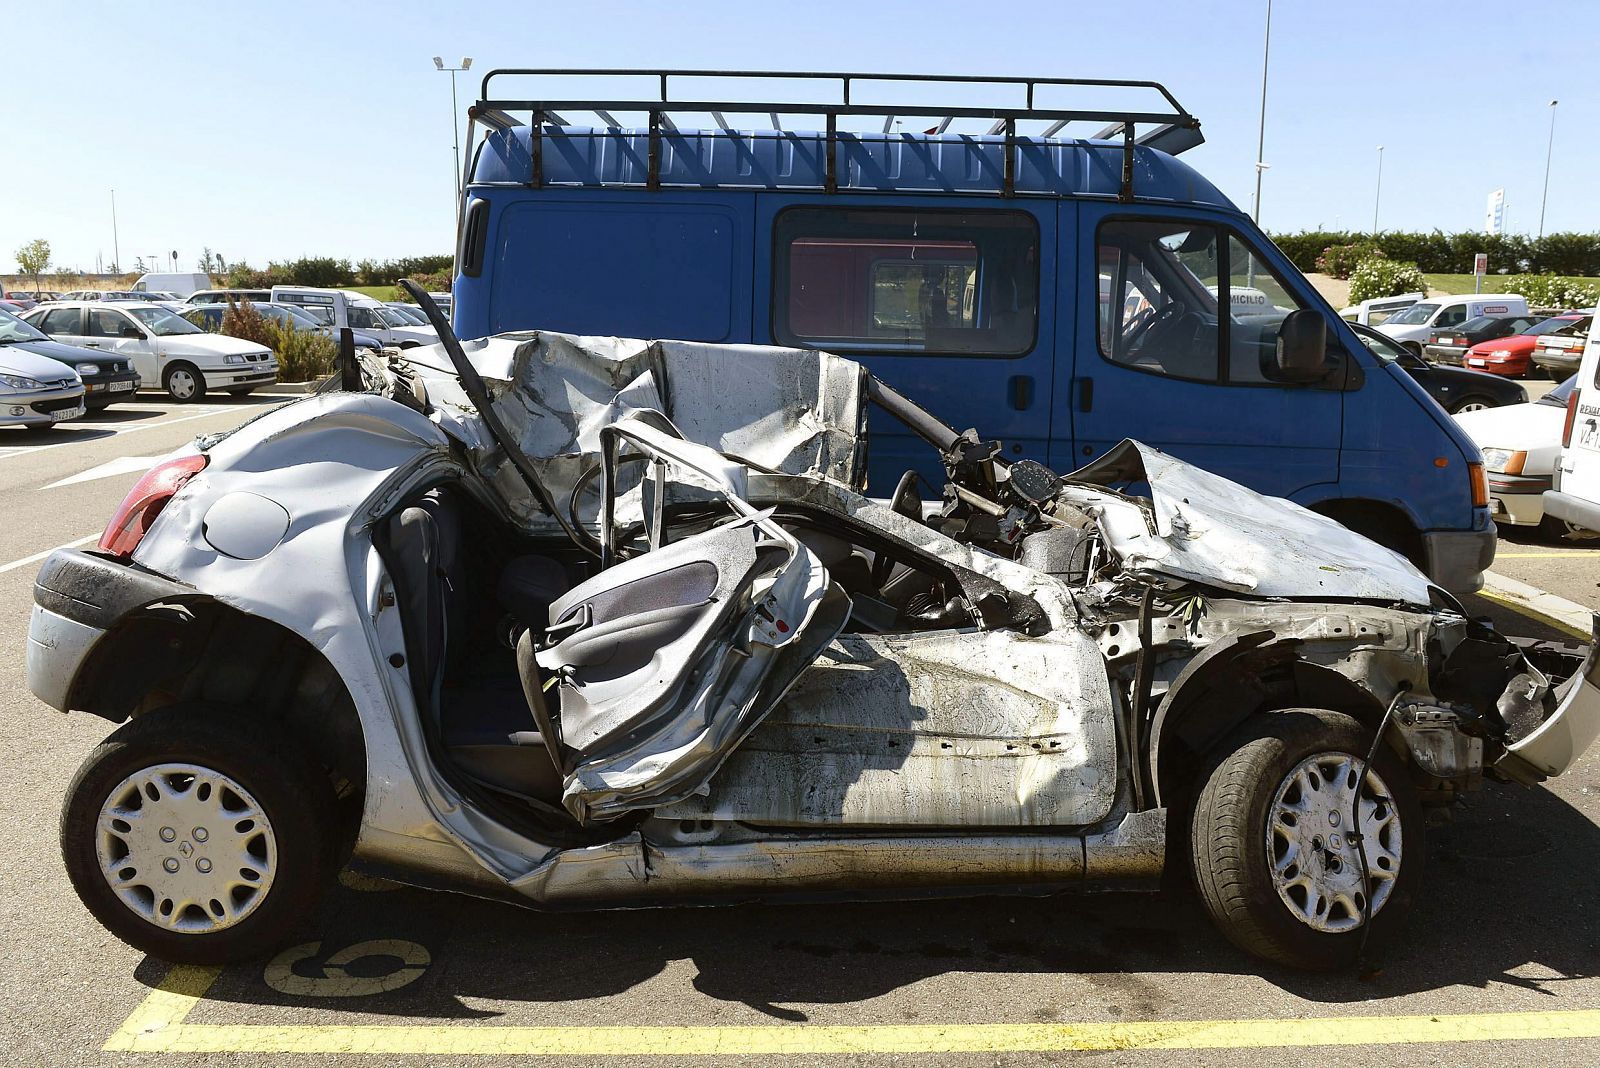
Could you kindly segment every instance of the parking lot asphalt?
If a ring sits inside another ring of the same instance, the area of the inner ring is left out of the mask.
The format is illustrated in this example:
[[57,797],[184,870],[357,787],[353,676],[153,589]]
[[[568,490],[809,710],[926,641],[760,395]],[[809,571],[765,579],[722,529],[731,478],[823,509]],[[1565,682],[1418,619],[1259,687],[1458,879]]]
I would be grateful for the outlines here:
[[[0,777],[6,786],[0,824],[0,1064],[502,1063],[536,1054],[553,1063],[691,1064],[778,1055],[795,1064],[846,1060],[1053,1064],[1077,1057],[1132,1064],[1298,1065],[1600,1063],[1600,758],[1591,752],[1568,776],[1535,789],[1489,785],[1429,834],[1428,878],[1403,944],[1363,974],[1302,975],[1251,961],[1215,934],[1192,896],[1182,892],[551,914],[349,877],[305,923],[301,943],[272,960],[220,969],[173,968],[125,947],[93,922],[71,893],[56,850],[56,813],[69,776],[110,725],[48,710],[25,690],[23,641],[37,561],[53,547],[91,540],[150,458],[289,398],[263,396],[188,407],[142,400],[38,436],[0,430]],[[1548,544],[1508,535],[1497,569],[1595,607],[1598,548]],[[1560,636],[1562,632],[1498,601],[1470,599],[1509,633]]]

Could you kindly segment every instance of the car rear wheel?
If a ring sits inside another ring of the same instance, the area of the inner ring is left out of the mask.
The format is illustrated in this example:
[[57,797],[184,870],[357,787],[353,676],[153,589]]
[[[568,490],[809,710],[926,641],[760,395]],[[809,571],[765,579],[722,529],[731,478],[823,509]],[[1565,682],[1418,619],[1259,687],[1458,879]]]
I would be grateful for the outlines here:
[[179,362],[169,365],[163,373],[163,386],[170,397],[180,403],[190,403],[199,401],[204,397],[206,390],[203,376],[193,365]]
[[1479,395],[1473,395],[1460,400],[1450,409],[1451,415],[1483,410],[1497,406],[1495,401],[1491,398]]
[[320,898],[334,873],[335,799],[327,778],[282,731],[211,706],[178,704],[140,717],[118,729],[87,758],[68,788],[60,824],[60,843],[68,875],[80,899],[102,925],[133,947],[166,960],[183,963],[223,963],[255,958],[276,948],[293,935]]
[[[1397,931],[1421,880],[1424,850],[1420,807],[1406,770],[1388,749],[1381,746],[1359,789],[1360,767],[1371,744],[1371,732],[1349,716],[1328,710],[1299,708],[1254,717],[1218,748],[1201,783],[1191,822],[1192,861],[1196,884],[1208,913],[1224,935],[1246,952],[1293,967],[1323,971],[1355,961],[1365,915],[1372,926],[1370,940],[1374,946]],[[1349,824],[1359,794],[1359,829]],[[1365,850],[1367,879],[1361,879],[1361,849]]]

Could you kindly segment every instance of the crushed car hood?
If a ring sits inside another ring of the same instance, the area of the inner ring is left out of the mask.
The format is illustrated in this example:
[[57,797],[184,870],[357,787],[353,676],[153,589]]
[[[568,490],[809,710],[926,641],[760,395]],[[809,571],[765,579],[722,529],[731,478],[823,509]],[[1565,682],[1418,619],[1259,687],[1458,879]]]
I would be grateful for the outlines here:
[[[494,408],[558,505],[564,507],[599,460],[601,430],[630,412],[654,409],[667,415],[687,440],[708,446],[753,469],[814,478],[860,492],[864,485],[867,395],[865,370],[853,361],[816,350],[580,336],[544,331],[507,334],[462,344],[467,356],[489,387]],[[1403,557],[1293,502],[1262,495],[1130,439],[1068,477],[1065,499],[1101,517],[1111,547],[1129,571],[1265,597],[1374,599],[1428,605],[1430,581]],[[520,519],[534,529],[553,525],[492,440],[465,396],[442,348],[408,351],[400,364],[421,380],[441,427],[468,446],[478,467]],[[1106,487],[1149,484],[1151,507]],[[592,525],[597,497],[579,493],[577,519]],[[618,515],[638,514],[636,499],[619,498]]]
[[[1206,584],[1228,590],[1268,597],[1382,599],[1428,606],[1432,585],[1407,559],[1334,521],[1284,499],[1265,496],[1136,441],[1125,440],[1096,461],[1068,475],[1067,499],[1080,507],[1098,511],[1110,546],[1128,570]],[[1144,509],[1123,495],[1098,491],[1094,486],[1136,485],[1147,484],[1155,530]]]

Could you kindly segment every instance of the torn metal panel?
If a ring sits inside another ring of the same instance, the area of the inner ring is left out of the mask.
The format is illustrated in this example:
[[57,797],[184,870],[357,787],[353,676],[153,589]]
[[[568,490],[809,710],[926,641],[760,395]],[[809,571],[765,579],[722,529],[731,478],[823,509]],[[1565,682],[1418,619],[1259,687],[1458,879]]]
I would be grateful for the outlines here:
[[706,818],[788,826],[1064,827],[1090,825],[1108,815],[1115,797],[1117,778],[1113,698],[1100,656],[1091,639],[1077,630],[1061,630],[1039,639],[1004,631],[844,636],[835,641],[725,763],[704,797],[693,797],[659,813],[665,817]]
[[[1095,462],[1068,475],[1063,497],[1080,508],[1096,510],[1114,551],[1128,571],[1194,582],[1264,597],[1385,599],[1429,605],[1431,582],[1406,559],[1335,522],[1281,498],[1267,497],[1135,441],[1125,440]],[[1119,495],[1099,493],[1091,485],[1148,483],[1154,517],[1153,532],[1142,507]]]
[[[852,361],[810,350],[579,336],[549,331],[501,335],[463,344],[467,356],[492,389],[496,409],[558,506],[564,508],[580,478],[598,462],[600,431],[633,411],[662,411],[690,440],[756,468],[807,475],[857,487],[865,477],[865,397],[862,367]],[[531,529],[551,525],[481,430],[450,369],[435,349],[408,352],[406,362],[426,382],[429,399],[446,429],[474,450],[479,467]],[[591,494],[579,499],[580,521],[592,525],[597,499]],[[623,503],[622,515],[638,518],[637,501]]]

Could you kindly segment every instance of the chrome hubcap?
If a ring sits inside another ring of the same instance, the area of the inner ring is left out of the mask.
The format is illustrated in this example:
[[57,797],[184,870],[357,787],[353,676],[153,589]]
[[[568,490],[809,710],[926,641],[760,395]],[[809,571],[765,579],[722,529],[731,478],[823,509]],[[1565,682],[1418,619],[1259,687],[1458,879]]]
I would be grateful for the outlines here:
[[[1349,826],[1360,761],[1346,753],[1324,752],[1304,759],[1281,781],[1268,817],[1267,850],[1278,895],[1298,920],[1321,932],[1340,932],[1360,927],[1364,901],[1357,842]],[[1359,816],[1372,902],[1369,913],[1376,915],[1387,902],[1400,869],[1402,841],[1400,820],[1390,792],[1376,772],[1370,768],[1360,791]]]
[[204,934],[228,928],[247,918],[264,902],[275,875],[277,854],[274,832],[261,807],[243,787],[226,775],[195,764],[173,763],[150,767],[127,777],[108,795],[98,818],[96,847],[101,873],[123,904],[150,923],[182,934]]
[[1481,402],[1470,402],[1460,406],[1457,410],[1458,414],[1461,413],[1471,412],[1488,409],[1489,405]]

